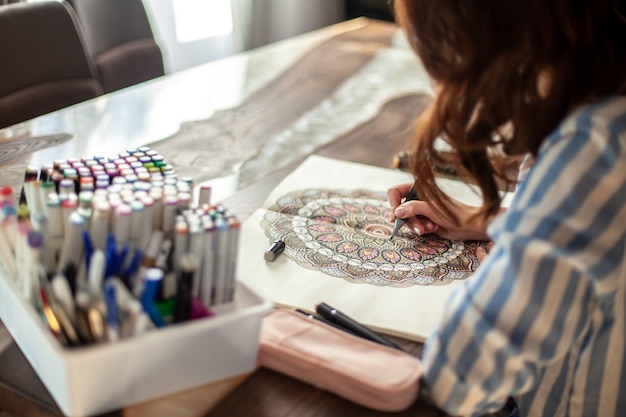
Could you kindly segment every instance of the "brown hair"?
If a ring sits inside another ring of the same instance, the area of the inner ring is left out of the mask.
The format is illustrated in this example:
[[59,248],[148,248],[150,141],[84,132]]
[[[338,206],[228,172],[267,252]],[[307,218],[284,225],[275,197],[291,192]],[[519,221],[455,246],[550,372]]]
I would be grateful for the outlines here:
[[[502,158],[492,158],[497,153],[509,158],[527,154],[536,155],[542,142],[567,114],[577,106],[606,96],[624,93],[626,84],[626,0],[489,0],[477,1],[447,0],[396,0],[394,7],[396,20],[405,32],[408,40],[437,86],[438,93],[430,109],[420,117],[411,143],[412,171],[416,175],[418,195],[432,202],[457,224],[458,220],[446,207],[446,198],[434,184],[434,163],[454,164],[464,178],[477,184],[482,191],[484,202],[481,213],[485,217],[495,214],[500,206],[498,183],[502,180],[509,184],[514,181],[505,171]],[[446,158],[433,152],[435,140],[440,137],[449,144],[454,152]]]

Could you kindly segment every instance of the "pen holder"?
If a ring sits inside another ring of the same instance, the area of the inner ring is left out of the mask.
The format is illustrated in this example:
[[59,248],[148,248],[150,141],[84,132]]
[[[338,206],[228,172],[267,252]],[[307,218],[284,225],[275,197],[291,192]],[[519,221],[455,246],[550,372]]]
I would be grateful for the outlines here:
[[417,396],[422,369],[420,360],[399,350],[357,337],[296,312],[278,309],[272,311],[265,316],[261,325],[259,362],[263,366],[333,393],[363,406],[380,411],[395,412],[403,410],[410,406]]
[[272,302],[260,296],[242,283],[238,283],[234,302],[216,308],[216,316],[207,319],[190,321],[113,343],[90,346],[79,349],[65,349],[57,341],[23,297],[17,287],[0,268],[0,317],[25,356],[64,414],[68,416],[86,416],[100,414],[169,394],[199,386],[233,376],[251,372],[257,367],[258,339],[261,319],[272,307]]

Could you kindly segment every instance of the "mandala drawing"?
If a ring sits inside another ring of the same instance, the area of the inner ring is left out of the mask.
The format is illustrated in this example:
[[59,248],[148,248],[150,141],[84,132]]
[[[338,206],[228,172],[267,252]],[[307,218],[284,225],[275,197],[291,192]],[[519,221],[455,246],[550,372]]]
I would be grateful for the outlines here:
[[456,280],[465,279],[475,271],[479,264],[474,251],[481,242],[463,242],[446,240],[432,235],[419,236],[404,228],[390,241],[392,227],[389,204],[385,193],[359,190],[308,189],[291,192],[280,198],[264,215],[261,225],[271,240],[282,239],[286,245],[284,255],[306,268],[319,270],[326,274],[344,279],[351,282],[385,286],[403,287],[417,285],[444,285]]

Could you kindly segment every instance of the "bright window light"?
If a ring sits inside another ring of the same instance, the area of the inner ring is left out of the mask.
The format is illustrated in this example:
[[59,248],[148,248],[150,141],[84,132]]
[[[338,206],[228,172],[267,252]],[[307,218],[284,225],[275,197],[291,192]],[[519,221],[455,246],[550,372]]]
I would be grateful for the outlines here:
[[233,27],[232,14],[230,0],[173,0],[172,4],[175,23],[176,38],[178,43],[187,43],[209,38],[213,37],[226,36],[232,33]]

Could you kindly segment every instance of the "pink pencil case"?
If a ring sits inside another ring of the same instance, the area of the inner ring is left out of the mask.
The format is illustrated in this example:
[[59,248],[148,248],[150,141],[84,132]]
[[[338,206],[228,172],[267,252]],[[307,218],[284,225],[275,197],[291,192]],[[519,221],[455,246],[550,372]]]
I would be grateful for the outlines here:
[[287,310],[277,309],[271,311],[263,318],[261,326],[259,359],[260,365],[323,389],[361,405],[378,411],[391,412],[401,411],[409,407],[417,397],[422,368],[419,359],[399,350],[391,348],[357,337],[299,313]]

